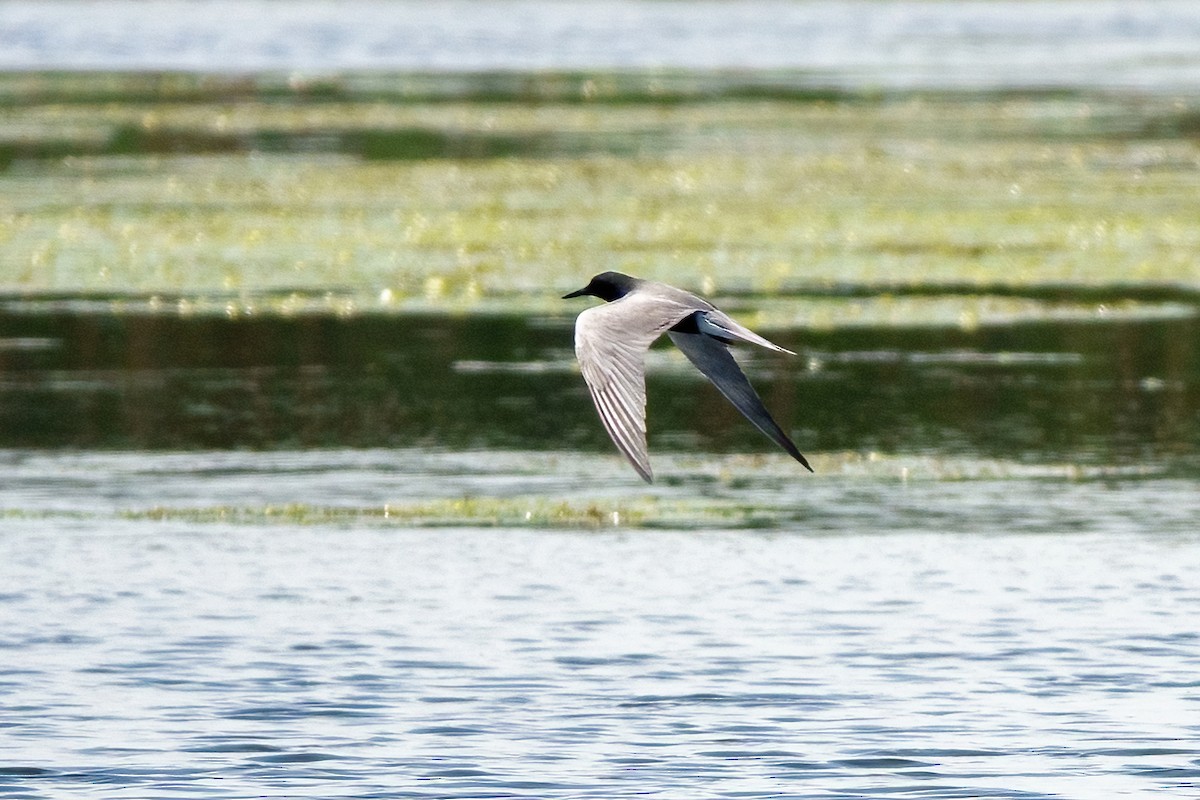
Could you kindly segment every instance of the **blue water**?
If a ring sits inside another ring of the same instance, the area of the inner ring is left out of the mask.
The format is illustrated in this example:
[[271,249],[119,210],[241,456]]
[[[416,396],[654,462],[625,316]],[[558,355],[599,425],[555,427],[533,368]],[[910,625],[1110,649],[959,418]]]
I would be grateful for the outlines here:
[[694,2],[567,0],[446,0],[346,0],[319,2],[312,0],[55,0],[8,0],[0,5],[0,69],[150,69],[240,71],[267,70],[504,70],[646,68],[800,70],[814,83],[873,88],[953,87],[976,88],[1044,86],[1189,91],[1200,87],[1200,5],[1190,0],[1067,0],[963,2],[888,0]]
[[[0,540],[0,796],[40,798],[772,797],[1029,798],[1197,797],[1200,793],[1200,540],[1200,496],[1192,482],[1166,477],[1068,479],[1026,468],[998,477],[894,479],[868,470],[789,478],[778,461],[759,469],[734,460],[749,480],[714,483],[711,459],[665,460],[680,482],[644,490],[614,456],[380,451],[145,454],[7,451],[2,456]],[[730,529],[711,519],[697,529],[414,528],[380,519],[313,525],[131,519],[122,510],[296,501],[364,508],[421,496],[506,496],[553,491],[565,498],[704,495],[796,506],[796,519],[764,530]]]

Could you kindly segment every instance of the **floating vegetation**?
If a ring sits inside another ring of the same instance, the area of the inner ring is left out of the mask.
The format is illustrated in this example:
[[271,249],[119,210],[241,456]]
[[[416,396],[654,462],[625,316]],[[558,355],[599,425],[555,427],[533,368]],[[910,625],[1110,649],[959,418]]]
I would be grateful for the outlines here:
[[[722,293],[762,297],[808,291],[952,290],[964,322],[987,318],[986,297],[1007,289],[1157,287],[1193,295],[1200,286],[1200,221],[1190,210],[1200,184],[1200,152],[1194,99],[1110,94],[1036,93],[857,94],[806,88],[799,76],[662,73],[571,75],[345,75],[315,80],[164,75],[0,75],[0,290],[21,298],[79,292],[151,304],[158,313],[359,313],[365,310],[537,310],[588,274],[610,268]],[[911,324],[927,318],[929,309],[915,302],[880,317],[882,324]],[[817,324],[834,324],[855,307],[840,300]]]
[[498,528],[604,529],[609,528],[654,529],[757,528],[778,527],[793,515],[749,502],[712,502],[696,499],[671,502],[648,496],[624,501],[556,502],[539,497],[517,498],[477,497],[365,508],[292,504],[280,506],[176,508],[160,507],[122,512],[119,517],[130,520],[175,521],[191,523],[223,523],[239,525],[368,525],[425,528],[455,527]]
[[[111,520],[242,526],[424,528],[635,530],[710,530],[719,529],[802,530],[835,517],[840,503],[833,498],[880,494],[889,498],[879,512],[887,517],[886,504],[912,504],[896,491],[925,487],[944,494],[951,483],[979,483],[978,496],[1009,496],[1015,487],[1047,483],[1115,482],[1172,477],[1164,465],[1105,466],[1080,463],[1024,464],[1012,461],[928,456],[901,456],[872,452],[821,453],[812,458],[817,474],[798,476],[791,461],[777,455],[741,455],[699,459],[695,456],[667,455],[661,459],[660,487],[602,495],[577,495],[597,471],[597,456],[565,456],[557,468],[575,488],[566,497],[544,493],[507,495],[487,493],[402,500],[380,505],[360,506],[322,503],[161,505],[95,511],[84,508],[0,508],[0,519],[35,522],[52,519],[100,522]],[[497,477],[510,474],[506,462],[517,455],[500,453],[480,457]],[[265,477],[287,475],[276,457],[274,472],[263,473]]]
[[408,527],[521,527],[570,527],[637,526],[644,518],[644,510],[611,504],[554,502],[543,498],[515,498],[469,497],[407,504],[388,504],[381,507],[361,508],[299,504],[256,507],[155,508],[123,512],[122,516],[128,519],[173,520],[210,523],[315,525],[370,524],[400,525]]

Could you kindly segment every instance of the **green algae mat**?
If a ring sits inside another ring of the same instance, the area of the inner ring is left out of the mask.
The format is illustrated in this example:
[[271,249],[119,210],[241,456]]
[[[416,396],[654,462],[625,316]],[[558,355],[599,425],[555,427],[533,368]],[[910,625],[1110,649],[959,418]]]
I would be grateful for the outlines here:
[[971,324],[1040,317],[1048,292],[1075,315],[1116,311],[1139,300],[1193,302],[1200,285],[1200,100],[1159,95],[1046,93],[936,94],[845,93],[807,89],[789,74],[630,73],[613,74],[347,75],[311,80],[271,76],[104,74],[0,74],[0,292],[12,300],[99,299],[121,309],[235,315],[312,311],[350,316],[364,310],[544,310],[594,272],[611,268],[723,295],[749,295],[771,325]]

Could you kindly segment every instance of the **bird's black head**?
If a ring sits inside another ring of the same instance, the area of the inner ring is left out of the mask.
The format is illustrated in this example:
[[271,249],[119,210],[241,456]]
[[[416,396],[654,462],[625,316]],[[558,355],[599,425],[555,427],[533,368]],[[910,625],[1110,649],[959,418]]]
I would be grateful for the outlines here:
[[633,290],[641,280],[615,271],[606,271],[593,277],[587,286],[582,289],[564,295],[563,299],[584,296],[594,296],[609,302],[619,299]]

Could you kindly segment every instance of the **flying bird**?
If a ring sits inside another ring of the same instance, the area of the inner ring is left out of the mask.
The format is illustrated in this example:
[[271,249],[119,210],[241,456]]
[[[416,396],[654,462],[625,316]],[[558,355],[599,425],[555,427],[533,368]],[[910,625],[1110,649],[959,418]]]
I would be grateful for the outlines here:
[[595,275],[586,287],[565,295],[563,299],[591,295],[607,302],[580,312],[575,325],[575,350],[584,378],[605,429],[624,456],[647,483],[653,480],[646,441],[644,353],[664,332],[741,413],[810,472],[812,468],[796,446],[775,421],[729,351],[728,345],[739,341],[794,355],[741,325],[702,298],[669,285],[610,271]]

